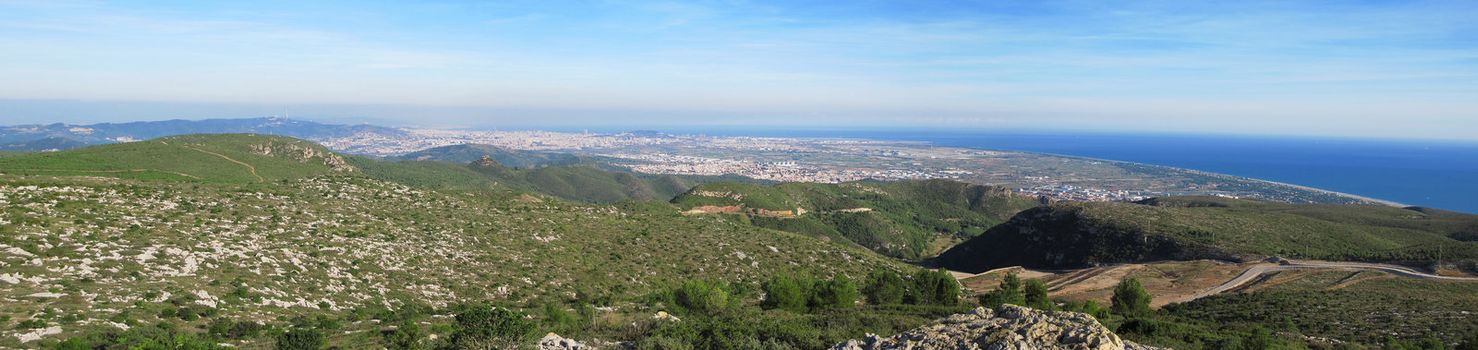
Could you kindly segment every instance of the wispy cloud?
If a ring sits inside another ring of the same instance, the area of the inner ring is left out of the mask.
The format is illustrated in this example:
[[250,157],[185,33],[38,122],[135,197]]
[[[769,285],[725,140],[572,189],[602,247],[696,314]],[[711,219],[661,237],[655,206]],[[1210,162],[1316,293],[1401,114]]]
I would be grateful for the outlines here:
[[[174,8],[87,2],[0,2],[0,77],[0,98],[63,98],[251,103],[395,104],[536,110],[655,111],[653,120],[682,123],[682,116],[735,115],[769,123],[799,114],[818,124],[857,120],[883,124],[906,118],[944,127],[1070,125],[1081,128],[1238,129],[1265,133],[1264,124],[1317,132],[1343,128],[1353,135],[1398,128],[1409,136],[1478,135],[1478,103],[1459,98],[1478,93],[1478,5],[1470,2],[1127,2],[849,2],[785,5],[738,2],[617,2],[259,3],[199,3]],[[1359,116],[1359,122],[1316,126],[1342,116]],[[1455,129],[1451,120],[1471,121]]]

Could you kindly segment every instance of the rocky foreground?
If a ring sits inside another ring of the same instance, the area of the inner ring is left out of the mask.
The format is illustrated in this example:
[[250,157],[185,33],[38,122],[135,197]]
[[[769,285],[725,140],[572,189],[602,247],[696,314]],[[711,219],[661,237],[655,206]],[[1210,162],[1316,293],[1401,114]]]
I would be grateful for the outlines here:
[[1051,312],[1010,305],[1005,305],[998,309],[978,308],[970,312],[953,315],[935,322],[900,334],[885,338],[869,334],[865,339],[848,341],[835,345],[834,350],[929,349],[979,349],[1002,350],[1053,349],[1095,350],[1153,350],[1160,349],[1130,342],[1122,339],[1086,314],[1071,312]]

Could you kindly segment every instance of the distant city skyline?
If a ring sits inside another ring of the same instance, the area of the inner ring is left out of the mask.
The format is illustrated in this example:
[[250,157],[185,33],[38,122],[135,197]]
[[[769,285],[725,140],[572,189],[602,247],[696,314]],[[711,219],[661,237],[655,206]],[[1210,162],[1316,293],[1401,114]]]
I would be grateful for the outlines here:
[[140,120],[232,118],[284,115],[310,120],[429,127],[591,129],[628,128],[680,129],[746,127],[963,129],[1248,134],[1478,141],[1478,3],[1469,1],[1189,2],[1132,2],[1107,5],[1096,2],[682,2],[182,2],[0,1],[0,124],[118,122]]

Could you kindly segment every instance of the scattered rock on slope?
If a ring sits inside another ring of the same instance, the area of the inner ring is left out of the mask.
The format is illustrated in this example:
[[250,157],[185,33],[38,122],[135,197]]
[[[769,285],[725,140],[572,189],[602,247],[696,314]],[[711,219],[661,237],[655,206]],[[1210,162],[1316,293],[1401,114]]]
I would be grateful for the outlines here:
[[538,349],[543,350],[577,350],[592,349],[579,341],[562,337],[552,332],[541,338],[538,344]]
[[1155,350],[1159,349],[1123,340],[1086,314],[1071,312],[1049,312],[1005,304],[999,309],[978,308],[970,312],[950,316],[921,327],[890,337],[882,338],[870,334],[862,340],[851,340],[835,345],[834,350],[928,349],[978,349],[1001,350],[1056,349],[1091,350]]

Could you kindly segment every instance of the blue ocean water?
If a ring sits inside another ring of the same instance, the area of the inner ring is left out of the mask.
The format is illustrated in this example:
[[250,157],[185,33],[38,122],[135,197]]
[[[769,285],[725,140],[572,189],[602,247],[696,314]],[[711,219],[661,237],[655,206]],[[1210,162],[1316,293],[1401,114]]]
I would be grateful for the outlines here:
[[1478,213],[1478,143],[1343,139],[1193,135],[1061,133],[1039,132],[985,133],[926,131],[898,131],[734,130],[720,133],[796,137],[851,137],[875,139],[928,141],[938,145],[988,149],[1024,151],[1117,160],[1193,169],[1248,177],[1313,187],[1413,205],[1473,213]]

